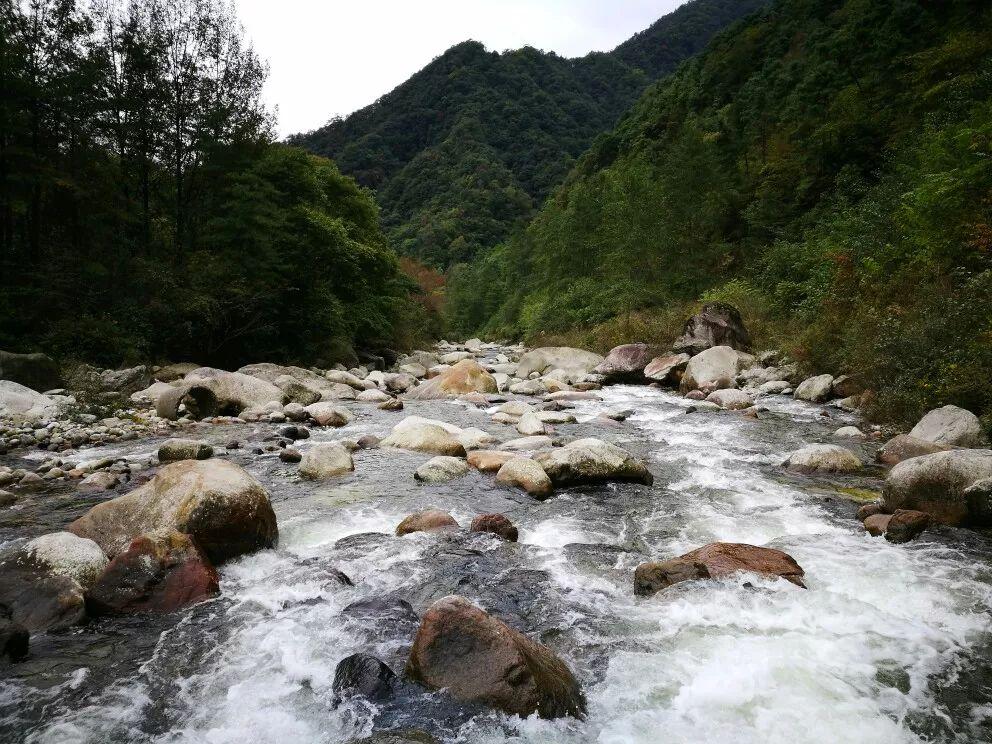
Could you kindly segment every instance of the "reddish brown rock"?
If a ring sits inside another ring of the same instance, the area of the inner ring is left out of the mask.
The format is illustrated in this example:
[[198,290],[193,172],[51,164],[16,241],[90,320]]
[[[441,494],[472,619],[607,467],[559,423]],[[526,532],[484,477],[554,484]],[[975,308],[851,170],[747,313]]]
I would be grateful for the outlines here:
[[862,505],[858,510],[856,516],[859,521],[864,522],[868,517],[885,513],[884,505],[880,502],[875,502]]
[[798,586],[805,588],[802,578],[805,572],[792,557],[780,550],[744,544],[722,543],[712,543],[673,560],[641,564],[635,571],[635,595],[650,596],[674,584],[688,580],[723,577],[740,571],[756,573],[771,577],[778,576]]
[[458,526],[456,520],[448,513],[440,510],[432,509],[423,511],[408,516],[396,527],[396,536],[402,536],[415,532],[439,530]]
[[886,540],[893,543],[904,543],[913,539],[930,527],[931,519],[930,515],[924,512],[913,510],[896,510],[889,520],[885,533]]
[[509,541],[514,542],[518,541],[518,530],[508,518],[501,514],[487,514],[476,517],[471,524],[470,532],[488,532],[499,536]]
[[163,613],[172,612],[215,595],[219,590],[217,573],[207,557],[189,535],[176,532],[162,534],[143,535],[134,540],[127,549],[112,560],[95,584],[86,594],[86,604],[90,614],[121,614],[145,611]]
[[566,664],[551,651],[478,608],[462,597],[449,596],[433,604],[424,616],[413,645],[406,669],[408,677],[432,689],[444,689],[456,699],[479,703],[513,714],[525,717],[537,712],[540,717],[550,719],[566,716],[583,716],[586,706],[579,684]]
[[892,515],[881,513],[868,516],[863,522],[865,530],[872,536],[882,536],[886,531],[890,522]]
[[472,450],[467,455],[467,461],[470,466],[482,472],[498,472],[503,465],[510,460],[521,457],[520,453],[507,451],[489,450]]
[[679,384],[690,359],[689,354],[669,354],[653,358],[644,369],[644,375],[647,379],[675,386]]

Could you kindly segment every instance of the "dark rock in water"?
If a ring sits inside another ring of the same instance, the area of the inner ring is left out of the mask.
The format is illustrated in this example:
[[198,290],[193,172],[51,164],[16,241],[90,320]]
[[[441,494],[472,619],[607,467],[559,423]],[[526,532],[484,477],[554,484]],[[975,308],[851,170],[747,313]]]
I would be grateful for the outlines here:
[[392,538],[384,533],[369,532],[350,535],[340,539],[335,544],[335,549],[347,551],[348,555],[352,557],[363,557],[372,551],[380,548]]
[[354,586],[354,582],[344,573],[338,569],[325,564],[325,559],[318,557],[312,557],[300,561],[298,564],[299,569],[305,570],[309,580],[314,581],[320,580],[324,583],[334,582],[343,586]]
[[233,450],[240,449],[241,445],[240,441],[236,440],[229,441],[226,446],[226,449]]
[[351,744],[440,744],[439,740],[424,731],[407,729],[379,733],[353,742]]
[[377,597],[355,602],[343,608],[343,614],[351,617],[376,620],[378,624],[388,623],[393,624],[406,622],[415,623],[419,621],[419,617],[408,601],[402,599],[386,597]]
[[506,516],[501,514],[487,514],[476,517],[471,524],[470,532],[484,532],[494,534],[508,541],[515,542],[518,540],[518,530]]
[[350,694],[357,694],[376,701],[388,699],[393,693],[398,682],[397,676],[388,665],[372,655],[359,653],[346,657],[337,665],[332,686],[334,692],[339,696]]
[[543,719],[583,715],[587,705],[578,683],[566,664],[549,649],[537,643],[460,597],[450,596],[435,603],[426,613],[417,634],[406,669],[408,677],[432,689],[444,689],[456,699],[480,703],[510,713],[525,717],[537,712]]
[[298,450],[286,448],[280,451],[278,456],[281,461],[288,463],[299,463],[302,459],[302,455]]
[[0,661],[9,661],[16,662],[27,656],[29,649],[29,632],[24,626],[12,620],[10,611],[6,606],[0,605]]
[[683,330],[683,334],[673,345],[673,352],[694,356],[710,348],[721,346],[728,346],[734,349],[746,351],[750,349],[751,339],[738,310],[729,304],[718,302],[705,304],[700,312],[688,319]]
[[25,628],[32,633],[68,628],[83,621],[86,615],[83,588],[76,580],[67,576],[53,574],[47,565],[22,552],[7,555],[0,565],[0,604],[6,607],[13,622]]
[[87,608],[94,615],[140,612],[172,612],[215,595],[219,590],[217,573],[206,556],[188,535],[173,532],[163,535],[143,535],[133,541],[127,550],[114,558],[86,596]]
[[924,512],[912,510],[897,510],[888,522],[885,532],[885,539],[893,543],[903,543],[908,542],[923,532],[929,527],[931,520],[930,515]]
[[856,514],[856,518],[863,523],[867,518],[875,515],[884,513],[884,505],[880,502],[874,502],[862,505],[858,510]]
[[58,365],[52,358],[44,354],[36,353],[25,354],[9,352],[0,350],[0,379],[13,381],[41,393],[63,387],[63,382]]
[[378,447],[381,440],[377,436],[370,434],[365,434],[357,440],[358,449],[374,449]]
[[310,432],[306,427],[294,425],[288,425],[281,428],[279,431],[280,436],[293,441],[304,439],[308,439],[310,436]]
[[710,578],[717,578],[741,571],[756,573],[771,577],[778,576],[805,589],[802,579],[804,571],[792,557],[782,551],[769,548],[743,544],[713,543],[674,559],[663,562],[644,563],[636,568],[634,580],[634,592],[640,596],[650,596],[670,586],[683,581]]

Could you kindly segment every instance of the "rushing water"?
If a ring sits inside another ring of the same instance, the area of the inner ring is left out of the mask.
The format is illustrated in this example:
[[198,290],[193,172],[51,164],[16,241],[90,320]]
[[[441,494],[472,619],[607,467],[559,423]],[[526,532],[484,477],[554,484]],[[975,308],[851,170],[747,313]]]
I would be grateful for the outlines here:
[[[269,488],[280,521],[280,546],[223,567],[221,597],[176,616],[101,621],[72,632],[35,640],[33,656],[0,685],[0,741],[69,742],[254,743],[339,742],[389,728],[416,726],[450,742],[632,743],[637,742],[971,742],[992,740],[992,679],[985,670],[991,649],[992,575],[984,536],[958,530],[939,529],[906,546],[864,535],[839,487],[878,489],[877,476],[827,480],[788,476],[778,465],[787,453],[808,442],[830,440],[842,417],[782,398],[763,401],[772,409],[757,421],[734,413],[685,413],[686,401],[650,388],[616,387],[577,407],[585,423],[557,427],[561,436],[598,436],[617,442],[650,461],[656,485],[615,484],[566,490],[544,503],[494,486],[491,477],[476,473],[438,488],[414,484],[412,472],[425,456],[391,451],[359,452],[354,475],[325,486],[306,485],[274,457],[237,456]],[[556,650],[576,672],[590,701],[585,721],[511,718],[408,686],[388,704],[336,700],[331,688],[336,662],[353,652],[372,652],[400,672],[422,611],[435,599],[460,593]],[[648,600],[632,596],[632,569],[645,560],[670,558],[717,539],[786,549],[804,567],[808,589],[752,577],[682,584]],[[389,536],[404,515],[432,505],[448,510],[465,526],[478,512],[504,512],[520,527],[520,543],[508,544],[483,534]],[[486,412],[447,403],[416,403],[407,412],[485,428],[506,440],[516,434],[490,422]],[[384,434],[398,418],[354,406],[359,418],[345,432]],[[614,428],[588,419],[604,409],[636,411],[626,424]],[[127,445],[130,457],[150,452],[154,442]],[[222,442],[232,431],[217,426],[206,434]],[[348,574],[355,586],[342,586],[332,568]],[[311,443],[341,436],[338,432],[317,432]]]

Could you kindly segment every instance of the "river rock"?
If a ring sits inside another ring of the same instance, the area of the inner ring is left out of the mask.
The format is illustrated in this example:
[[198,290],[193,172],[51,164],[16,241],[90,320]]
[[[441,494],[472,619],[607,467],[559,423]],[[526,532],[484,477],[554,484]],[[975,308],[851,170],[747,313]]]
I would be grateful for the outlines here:
[[851,473],[862,469],[862,463],[859,457],[845,447],[831,444],[812,444],[804,447],[790,455],[783,464],[791,470],[806,473]]
[[949,405],[929,412],[923,417],[910,432],[910,436],[929,442],[950,446],[971,447],[982,447],[987,443],[979,419],[971,412],[953,405]]
[[372,389],[359,392],[356,399],[360,402],[377,403],[381,403],[392,400],[392,396],[378,389]]
[[175,438],[165,441],[159,448],[157,454],[159,461],[164,463],[185,460],[206,460],[213,456],[214,452],[212,446],[205,442],[188,439]]
[[893,543],[903,543],[911,541],[929,527],[931,520],[930,514],[914,510],[896,510],[891,516],[885,531],[885,539]]
[[547,434],[548,430],[544,422],[534,413],[527,413],[521,417],[516,426],[517,431],[523,436],[535,436]]
[[519,382],[510,385],[509,391],[514,394],[519,395],[529,395],[533,396],[547,394],[549,390],[543,381],[539,379],[533,380],[526,380]]
[[700,312],[688,319],[683,329],[683,334],[673,345],[673,352],[696,355],[710,348],[722,346],[745,351],[750,349],[751,339],[738,310],[729,304],[718,302],[704,304]]
[[761,384],[758,388],[758,392],[764,394],[785,394],[792,389],[792,385],[790,382],[782,380],[775,380]]
[[950,525],[992,525],[992,510],[973,494],[967,494],[968,489],[983,480],[992,477],[992,450],[963,449],[942,452],[910,458],[899,463],[889,471],[883,490],[883,500],[887,510],[893,512],[900,509],[927,512],[938,522]]
[[865,439],[865,435],[861,430],[854,426],[847,426],[840,428],[834,432],[834,436],[839,438],[858,439]]
[[54,417],[59,410],[55,400],[30,388],[15,382],[7,380],[0,380],[0,417],[9,417],[17,420],[32,421]]
[[724,389],[712,392],[707,396],[706,401],[717,405],[726,410],[742,410],[752,407],[754,403],[750,396],[743,391],[734,389]]
[[471,392],[490,393],[498,393],[498,386],[493,376],[482,367],[473,359],[464,359],[439,375],[419,385],[406,395],[407,399],[416,399],[420,400],[441,399],[463,395]]
[[202,367],[202,365],[188,362],[180,362],[163,366],[156,370],[152,374],[152,379],[159,382],[168,383],[172,383],[181,380],[188,374],[193,371]]
[[131,394],[129,399],[133,402],[152,406],[153,407],[157,406],[159,398],[163,395],[173,392],[174,386],[167,383],[157,381],[152,383],[149,387]]
[[502,514],[487,514],[480,515],[473,519],[470,529],[471,532],[482,532],[494,534],[510,542],[517,542],[518,538],[518,530],[508,518]]
[[892,516],[891,514],[882,513],[878,513],[867,516],[863,521],[864,528],[868,534],[876,537],[884,535],[887,529]]
[[435,422],[417,417],[408,417],[395,426],[389,436],[382,440],[380,446],[455,457],[466,457],[466,448],[455,436],[444,428],[439,422]]
[[827,374],[812,377],[805,380],[796,387],[793,395],[797,399],[815,403],[821,403],[830,399],[833,395],[833,388],[834,376]]
[[396,536],[403,536],[411,533],[432,531],[458,527],[456,520],[447,512],[435,509],[429,509],[410,515],[403,519],[396,529]]
[[312,480],[320,480],[349,473],[354,470],[354,463],[350,452],[341,443],[335,442],[317,444],[303,454],[298,471],[302,477]]
[[359,393],[367,389],[365,382],[356,375],[346,371],[340,370],[329,370],[324,374],[324,378],[333,384],[349,386]]
[[545,435],[525,437],[509,440],[500,444],[500,449],[511,452],[530,452],[551,447],[553,443],[550,437]]
[[322,394],[320,391],[310,387],[291,376],[287,375],[283,375],[276,378],[273,383],[277,387],[283,392],[285,400],[289,402],[296,403],[305,407],[318,402],[322,400]]
[[566,716],[582,717],[587,706],[578,683],[566,664],[549,649],[537,643],[460,597],[450,596],[435,602],[425,614],[412,647],[406,669],[409,678],[435,690],[443,689],[456,699],[486,705],[510,714],[526,717],[536,712],[542,718],[551,719]]
[[85,590],[92,586],[108,564],[108,559],[99,546],[92,540],[80,537],[67,531],[61,531],[40,536],[27,542],[22,549],[34,562],[45,567],[48,574],[67,577],[75,581]]
[[305,407],[305,410],[311,419],[317,424],[321,426],[328,426],[338,428],[345,426],[352,420],[351,414],[345,409],[330,402],[318,402]]
[[604,361],[603,357],[595,353],[575,348],[565,347],[541,347],[525,353],[519,360],[516,375],[524,380],[534,373],[542,375],[558,369],[581,375],[591,372],[594,368]]
[[649,485],[653,483],[653,476],[644,463],[637,459],[621,448],[598,439],[588,438],[571,442],[562,447],[536,453],[533,458],[545,471],[555,486],[563,486],[594,482],[613,481],[633,481]]
[[646,379],[670,385],[677,386],[680,382],[690,359],[690,354],[678,353],[659,356],[651,360],[646,366],[643,373]]
[[28,655],[29,649],[29,632],[24,626],[12,620],[10,612],[5,607],[0,607],[0,662],[6,661],[15,662],[20,661]]
[[98,492],[111,490],[117,486],[120,482],[120,476],[116,473],[108,471],[98,471],[88,475],[81,480],[78,486],[81,491],[94,492]]
[[161,530],[190,534],[214,564],[248,553],[274,546],[278,536],[276,520],[268,495],[260,483],[236,464],[225,460],[213,459],[203,461],[187,460],[163,466],[153,479],[129,493],[99,504],[68,526],[70,532],[94,540],[111,560],[126,549],[136,537]]
[[496,477],[496,482],[501,485],[520,488],[536,498],[544,500],[552,493],[552,481],[539,463],[532,459],[520,457],[516,457],[506,462],[499,470]]
[[240,373],[234,373],[207,367],[202,367],[192,371],[171,391],[160,396],[156,406],[157,413],[161,418],[172,419],[178,418],[178,408],[182,403],[193,418],[200,419],[223,415],[235,416],[250,408],[262,408],[273,402],[281,406],[285,399],[284,393],[273,384],[259,378]]
[[753,356],[726,346],[717,346],[706,350],[691,358],[687,365],[679,388],[684,394],[694,390],[700,390],[708,393],[720,389],[736,388],[736,376],[743,370],[753,365],[755,361]]
[[0,606],[6,607],[10,614],[10,620],[32,633],[64,629],[80,623],[86,618],[84,589],[76,580],[67,575],[54,573],[47,563],[35,558],[33,551],[15,548],[5,552],[0,558]]
[[332,689],[336,695],[359,695],[374,701],[382,701],[391,697],[399,680],[391,668],[375,656],[359,653],[346,657],[336,665]]
[[413,729],[398,729],[385,732],[381,732],[358,740],[354,740],[351,744],[441,744],[439,740],[425,731]]
[[612,349],[604,360],[592,370],[596,374],[603,375],[608,382],[634,381],[640,381],[644,379],[644,371],[647,365],[662,352],[661,348],[641,343],[635,343],[618,346]]
[[437,484],[447,482],[463,476],[470,472],[470,467],[464,459],[448,456],[437,456],[418,467],[414,475],[415,479],[421,482],[429,484]]
[[891,466],[908,459],[950,450],[949,446],[926,441],[909,435],[902,434],[891,438],[876,454],[876,458],[880,463]]
[[174,611],[216,595],[219,591],[218,574],[207,557],[189,535],[173,531],[162,532],[140,536],[112,560],[86,595],[88,610],[95,615],[128,613],[145,611],[165,613]]
[[804,571],[792,557],[780,550],[744,544],[724,543],[712,543],[675,559],[663,562],[652,562],[639,565],[635,571],[634,589],[637,596],[650,596],[672,585],[682,581],[712,578],[718,578],[740,572],[756,573],[768,577],[780,577],[800,587],[806,588],[803,582]]
[[0,350],[0,380],[8,380],[19,384],[41,393],[63,387],[63,382],[58,365],[50,356],[40,353],[17,353]]
[[404,405],[402,401],[397,398],[393,398],[378,405],[378,408],[385,411],[396,412],[404,410]]
[[467,461],[470,466],[482,472],[496,472],[507,462],[515,458],[521,457],[518,453],[507,451],[478,449],[467,453]]

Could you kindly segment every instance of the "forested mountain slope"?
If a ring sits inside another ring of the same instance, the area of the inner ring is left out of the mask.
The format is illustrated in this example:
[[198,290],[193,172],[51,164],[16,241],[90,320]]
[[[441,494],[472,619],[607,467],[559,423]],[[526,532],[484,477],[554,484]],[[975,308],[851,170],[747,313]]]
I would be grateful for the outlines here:
[[609,130],[649,84],[704,47],[711,37],[726,25],[765,4],[766,0],[693,0],[609,53],[594,53],[579,59],[567,59],[530,48],[501,53],[487,51],[481,43],[471,41],[456,45],[375,104],[310,133],[293,137],[289,141],[335,160],[343,171],[377,192],[386,227],[399,251],[443,268],[466,259],[504,239],[511,230],[525,223],[598,134]]
[[467,266],[458,267],[449,283],[454,320],[459,328],[530,336],[592,327],[620,316],[625,324],[646,309],[678,308],[702,296],[735,301],[768,341],[778,341],[819,371],[862,371],[879,391],[888,416],[909,418],[941,402],[989,412],[992,406],[992,148],[992,9],[978,0],[782,0],[714,40],[705,53],[650,89],[611,135],[600,138],[528,228]]

